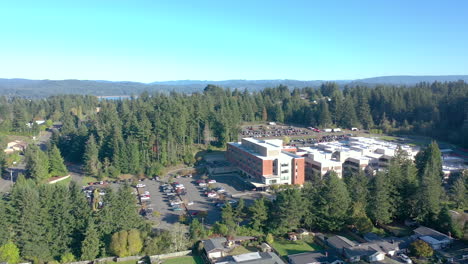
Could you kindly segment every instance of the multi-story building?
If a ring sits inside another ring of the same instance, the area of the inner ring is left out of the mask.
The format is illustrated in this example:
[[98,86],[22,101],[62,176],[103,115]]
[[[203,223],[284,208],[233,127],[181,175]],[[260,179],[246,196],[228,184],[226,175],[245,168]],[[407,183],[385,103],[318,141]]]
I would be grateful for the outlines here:
[[227,159],[238,167],[240,171],[250,177],[254,182],[258,182],[266,185],[279,184],[304,184],[304,166],[305,162],[304,157],[299,156],[294,154],[289,147],[283,147],[283,141],[278,139],[263,140],[252,138],[244,138],[239,142],[228,143],[227,148]]
[[351,137],[348,141],[338,142],[339,141],[329,142],[325,142],[317,144],[313,147],[309,147],[299,148],[297,154],[305,157],[306,167],[306,178],[311,177],[313,173],[318,173],[321,177],[331,171],[335,171],[340,178],[344,172],[356,172],[367,169],[368,172],[374,172],[378,170],[387,168],[398,147],[407,152],[410,158],[414,158],[419,148],[413,148],[407,145],[399,145],[394,143],[386,142],[370,138],[358,137]]

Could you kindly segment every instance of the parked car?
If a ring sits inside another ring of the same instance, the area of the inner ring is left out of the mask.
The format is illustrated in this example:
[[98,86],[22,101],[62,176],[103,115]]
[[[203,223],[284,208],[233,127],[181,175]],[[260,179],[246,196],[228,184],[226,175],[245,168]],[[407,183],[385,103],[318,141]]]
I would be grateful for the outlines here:
[[174,211],[182,211],[182,208],[180,207],[175,207],[171,209]]
[[208,194],[207,192],[207,197],[212,198],[214,198],[218,196],[219,195],[215,192],[209,192]]
[[402,260],[406,263],[408,264],[412,264],[412,261],[409,257],[404,254],[400,254],[399,256],[401,260]]
[[228,200],[227,202],[230,204],[235,204],[238,202],[235,200]]
[[165,194],[170,197],[170,196],[174,196],[177,194],[175,193],[172,192]]
[[141,196],[140,199],[143,200],[148,200],[151,198],[148,196]]
[[214,179],[208,181],[209,184],[213,184],[216,183],[216,180],[212,180]]
[[215,189],[217,193],[224,193],[226,190],[224,188],[220,187]]
[[201,179],[202,180],[197,180],[196,183],[198,184],[202,183],[206,183],[206,181]]
[[173,201],[169,203],[171,204],[169,205],[173,206],[182,204],[182,202],[180,201]]
[[202,182],[198,184],[200,187],[205,187],[208,185],[204,182]]
[[189,201],[187,204],[187,206],[193,205],[195,203],[193,201]]
[[140,183],[135,186],[138,188],[142,188],[146,187],[146,185],[142,183]]

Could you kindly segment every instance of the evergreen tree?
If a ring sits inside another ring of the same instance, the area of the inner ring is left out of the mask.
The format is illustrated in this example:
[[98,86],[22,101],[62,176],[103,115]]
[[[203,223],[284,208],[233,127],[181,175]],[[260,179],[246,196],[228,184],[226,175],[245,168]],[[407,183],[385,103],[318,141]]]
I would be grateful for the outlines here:
[[248,208],[248,209],[250,213],[250,223],[253,229],[259,231],[263,231],[266,226],[266,222],[268,218],[268,209],[265,203],[265,199],[261,198],[254,201],[253,205]]
[[368,213],[370,218],[377,224],[386,224],[391,222],[392,216],[392,206],[390,202],[390,197],[389,193],[388,184],[385,178],[385,174],[378,172],[374,178],[372,182],[372,187],[370,193],[370,199],[368,207]]
[[93,260],[98,256],[100,243],[99,238],[95,225],[93,221],[90,221],[87,227],[84,240],[83,241],[81,248],[81,260]]
[[318,119],[321,127],[327,127],[331,125],[332,123],[331,115],[329,111],[328,104],[325,100],[321,100],[320,102],[319,109],[319,117]]
[[65,165],[62,157],[58,148],[54,145],[50,148],[49,153],[49,174],[52,176],[64,176],[68,174],[68,171]]
[[99,155],[98,147],[96,143],[94,135],[91,135],[86,143],[86,145],[83,157],[84,165],[84,169],[87,175],[93,176],[97,176],[99,173],[100,168],[99,166],[98,153]]
[[374,124],[370,108],[368,102],[365,98],[359,97],[358,100],[357,114],[358,118],[364,129],[370,129],[373,125]]
[[204,227],[198,220],[199,219],[194,219],[191,223],[189,228],[189,232],[191,240],[194,242],[198,241],[201,239],[205,238],[206,234],[206,231]]
[[288,189],[278,193],[273,208],[272,213],[270,217],[272,223],[272,227],[271,231],[277,234],[284,234],[289,231],[295,229],[299,226],[304,215],[305,202],[304,201],[300,191],[296,189]]
[[416,156],[416,162],[420,176],[419,175],[420,180],[418,192],[417,215],[418,220],[428,223],[433,222],[435,217],[437,217],[440,210],[441,200],[444,193],[442,186],[442,168],[441,153],[436,143],[432,142],[428,147]]
[[458,179],[453,183],[452,190],[452,199],[455,204],[456,208],[464,208],[464,207],[467,203],[467,192],[466,188],[465,183],[466,182],[464,174],[463,174],[458,177]]
[[6,202],[2,199],[0,199],[0,245],[7,243],[11,236],[11,227],[8,215],[7,214]]
[[234,232],[234,229],[235,231],[237,226],[236,222],[235,213],[230,203],[226,203],[224,207],[222,209],[221,217],[223,225],[224,224],[225,224],[230,232]]
[[41,182],[49,178],[48,167],[49,169],[49,163],[47,154],[40,150],[38,146],[31,144],[28,148],[25,155],[26,165],[26,175],[31,178],[35,179],[36,181]]
[[348,219],[349,206],[351,202],[350,197],[345,184],[341,179],[339,179],[335,172],[331,171],[325,178],[324,184],[319,189],[315,198],[315,201],[313,206],[314,210],[313,214],[314,214],[316,221],[315,225],[320,229],[334,231],[342,229]]

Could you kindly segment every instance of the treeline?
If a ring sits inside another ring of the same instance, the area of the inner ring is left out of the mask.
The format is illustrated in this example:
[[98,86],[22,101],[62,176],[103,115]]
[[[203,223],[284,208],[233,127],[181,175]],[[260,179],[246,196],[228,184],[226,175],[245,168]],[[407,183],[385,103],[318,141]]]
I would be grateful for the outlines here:
[[190,245],[186,227],[177,225],[169,232],[153,233],[151,226],[138,214],[136,199],[130,187],[125,185],[115,192],[109,188],[105,190],[106,194],[103,197],[103,208],[98,210],[91,206],[79,186],[72,182],[69,186],[62,184],[39,184],[35,181],[20,177],[8,196],[4,196],[0,201],[0,261],[6,261],[12,264],[27,260],[36,263],[66,263],[78,260],[93,260],[97,257],[138,255],[143,252],[149,254],[162,254],[186,249]]
[[183,162],[189,164],[194,163],[194,153],[199,145],[224,147],[227,142],[237,140],[241,122],[273,121],[318,127],[366,128],[387,133],[397,133],[426,135],[456,143],[466,147],[468,143],[468,85],[461,81],[444,83],[422,83],[412,87],[379,86],[372,88],[358,86],[341,90],[333,83],[323,84],[319,89],[307,88],[290,90],[285,86],[265,89],[261,92],[233,91],[210,85],[206,87],[203,93],[185,94],[174,93],[166,94],[153,94],[143,93],[139,97],[128,100],[99,100],[91,96],[57,96],[40,100],[10,99],[0,98],[0,132],[19,132],[25,129],[24,124],[30,120],[41,119],[61,121],[63,125],[60,132],[54,134],[53,143],[57,145],[67,161],[86,162],[87,171],[90,175],[103,176],[114,176],[123,173],[145,174],[151,176],[157,174],[162,167]]
[[[402,223],[406,220],[415,220],[419,223],[432,227],[446,234],[450,232],[453,237],[462,238],[468,227],[452,220],[449,209],[455,208],[463,209],[468,204],[467,195],[468,177],[467,173],[458,175],[447,188],[442,187],[442,169],[440,152],[436,144],[432,144],[418,154],[415,162],[408,158],[406,152],[400,150],[386,172],[379,172],[374,176],[366,176],[363,172],[346,174],[341,181],[333,171],[323,178],[315,177],[314,181],[306,183],[303,188],[290,187],[278,192],[275,200],[271,202],[265,199],[257,199],[251,207],[245,208],[242,201],[236,206],[226,205],[222,212],[222,221],[214,226],[214,231],[226,235],[256,235],[263,236],[269,233],[281,236],[300,227],[323,232],[328,231],[339,231],[345,229],[351,229],[363,234],[369,232],[378,232],[383,225],[396,221]],[[250,223],[242,225],[246,219]]]

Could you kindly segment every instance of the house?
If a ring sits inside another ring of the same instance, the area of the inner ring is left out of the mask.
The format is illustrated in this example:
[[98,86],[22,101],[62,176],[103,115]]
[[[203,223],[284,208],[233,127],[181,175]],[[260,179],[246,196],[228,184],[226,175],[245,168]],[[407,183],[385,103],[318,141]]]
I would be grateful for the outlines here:
[[227,241],[227,239],[223,237],[215,237],[217,238],[213,238],[203,241],[205,253],[209,259],[214,259],[224,257],[226,254],[226,247],[225,245]]
[[214,263],[217,264],[286,264],[279,256],[272,252],[250,252],[252,253],[240,254],[242,255],[229,256],[220,260]]
[[400,239],[396,238],[383,238],[374,233],[367,233],[363,235],[363,237],[367,242],[377,244],[383,252],[389,256],[393,256],[397,254],[396,253],[400,251]]
[[4,148],[4,152],[8,154],[12,153],[16,151],[20,151],[21,152],[25,150],[27,146],[27,143],[23,141],[19,140],[17,140],[7,143],[7,146],[5,150]]
[[345,258],[350,262],[355,262],[363,260],[371,262],[384,260],[386,254],[392,255],[397,252],[397,245],[393,245],[387,241],[382,240],[370,243],[366,243],[360,244],[354,242],[344,237],[340,236],[332,236],[326,240],[327,245],[334,249]]
[[454,239],[442,233],[430,228],[422,226],[420,226],[413,231],[417,237],[417,238],[426,242],[427,243],[435,250],[441,249],[446,247],[452,243]]
[[354,246],[355,247],[344,248],[344,257],[351,262],[357,262],[363,260],[370,262],[380,261],[384,260],[385,256],[385,254],[380,248],[377,244],[369,243],[365,243],[365,244]]
[[331,237],[326,240],[326,244],[336,250],[341,254],[343,254],[343,249],[345,248],[349,248],[353,247],[357,245],[356,243],[344,237],[336,235]]
[[288,256],[289,262],[291,264],[344,264],[344,261],[342,260],[335,254],[327,252],[316,251],[314,252],[308,252],[291,255]]

